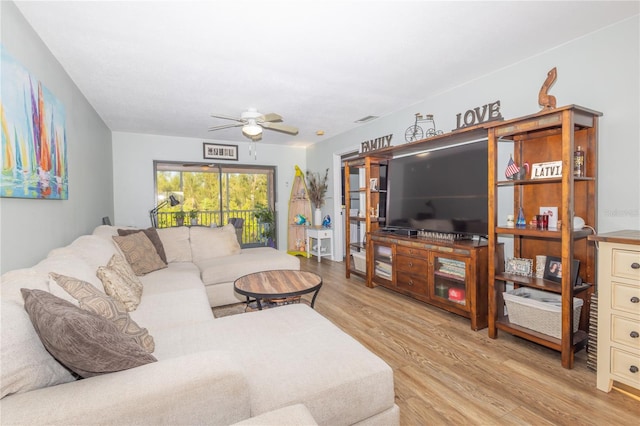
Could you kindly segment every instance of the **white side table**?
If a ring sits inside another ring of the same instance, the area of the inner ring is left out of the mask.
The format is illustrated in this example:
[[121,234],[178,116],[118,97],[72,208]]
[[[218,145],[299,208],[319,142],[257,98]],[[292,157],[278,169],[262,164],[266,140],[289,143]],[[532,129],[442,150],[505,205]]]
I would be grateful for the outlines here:
[[[321,257],[328,257],[333,258],[333,230],[329,228],[317,227],[310,227],[306,229],[306,238],[307,258],[309,258],[313,255],[317,256],[318,262],[321,262]],[[322,239],[329,239],[329,245],[326,251],[322,251]],[[316,249],[313,250],[311,239],[316,239]]]

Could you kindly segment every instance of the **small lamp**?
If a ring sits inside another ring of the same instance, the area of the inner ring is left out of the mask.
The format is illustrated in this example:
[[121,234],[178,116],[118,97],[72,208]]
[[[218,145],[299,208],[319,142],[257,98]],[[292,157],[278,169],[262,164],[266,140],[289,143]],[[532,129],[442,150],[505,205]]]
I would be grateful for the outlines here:
[[172,207],[173,207],[180,204],[180,202],[174,195],[170,195],[168,200],[165,200],[159,204],[159,205],[149,211],[151,223],[154,228],[157,228],[157,214],[160,209],[168,204]]

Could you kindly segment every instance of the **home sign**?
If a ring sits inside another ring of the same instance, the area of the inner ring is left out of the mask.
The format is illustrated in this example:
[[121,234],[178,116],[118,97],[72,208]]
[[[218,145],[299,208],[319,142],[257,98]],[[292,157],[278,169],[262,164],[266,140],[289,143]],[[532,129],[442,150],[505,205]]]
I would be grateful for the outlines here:
[[365,141],[361,143],[361,153],[369,152],[374,151],[391,146],[391,141],[394,134],[390,134],[374,139]]
[[456,116],[457,127],[453,130],[458,130],[463,128],[480,124],[486,122],[501,120],[503,119],[500,110],[500,100],[478,107],[468,110],[463,114],[459,112]]

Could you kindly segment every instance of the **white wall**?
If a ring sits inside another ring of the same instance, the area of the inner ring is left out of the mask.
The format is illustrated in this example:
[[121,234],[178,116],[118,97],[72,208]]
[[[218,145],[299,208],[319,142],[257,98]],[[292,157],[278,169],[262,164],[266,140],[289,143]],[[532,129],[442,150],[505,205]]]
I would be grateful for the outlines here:
[[[249,155],[249,144],[216,140],[211,140],[118,132],[113,132],[113,163],[115,224],[142,227],[150,227],[149,212],[154,206],[154,184],[153,161],[213,162],[246,165],[255,165],[276,166],[276,211],[278,219],[278,248],[286,251],[288,204],[295,164],[305,171],[305,148],[279,146],[257,142],[255,146],[257,151],[257,159]],[[238,145],[239,161],[215,161],[203,159],[203,142],[208,142]]]
[[[502,115],[508,120],[540,111],[537,101],[538,93],[548,71],[555,66],[558,70],[558,78],[549,93],[557,97],[557,106],[576,104],[603,112],[599,130],[598,232],[605,232],[628,228],[640,229],[640,78],[640,18],[636,16],[533,57],[456,87],[447,89],[413,106],[363,125],[352,131],[329,138],[307,149],[307,163],[309,168],[317,170],[332,166],[333,153],[345,152],[349,148],[358,149],[360,142],[393,133],[392,145],[404,144],[404,131],[413,123],[415,112],[435,114],[437,129],[449,132],[456,127],[456,114],[500,99]],[[511,209],[512,202],[501,206],[500,219]],[[329,198],[340,203],[340,198],[334,198],[331,184]],[[361,115],[376,114],[366,110]]]
[[2,1],[1,6],[1,41],[4,48],[63,103],[66,114],[67,147],[69,182],[69,200],[48,200],[0,198],[0,271],[5,272],[12,269],[31,266],[46,256],[50,249],[68,244],[79,235],[89,233],[100,223],[103,216],[113,216],[113,198],[111,158],[111,134],[109,130],[51,53],[23,17],[12,2]]

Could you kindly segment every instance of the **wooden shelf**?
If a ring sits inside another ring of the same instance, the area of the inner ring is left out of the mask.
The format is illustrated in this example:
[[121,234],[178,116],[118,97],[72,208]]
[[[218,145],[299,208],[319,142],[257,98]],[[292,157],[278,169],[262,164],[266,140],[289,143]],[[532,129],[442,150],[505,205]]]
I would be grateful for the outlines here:
[[[367,234],[378,229],[381,223],[385,223],[386,219],[383,217],[373,216],[385,213],[386,192],[386,169],[388,162],[387,158],[372,154],[347,161],[344,168],[345,194],[350,194],[345,200],[345,210],[350,215],[345,218],[345,238],[347,250],[345,263],[346,277],[349,278],[354,269],[351,264],[351,253],[353,249],[362,250],[362,242],[354,243],[353,239],[363,241]],[[372,178],[376,180],[379,187],[373,190],[370,186]],[[352,212],[357,211],[364,216],[353,216]],[[367,272],[369,272],[369,262],[367,262]]]
[[[561,294],[562,292],[561,284],[559,283],[541,278],[523,276],[514,274],[502,273],[495,273],[495,279],[507,282],[511,282],[520,286],[524,286]],[[591,284],[582,284],[573,288],[574,295],[590,288]]]
[[[511,180],[497,181],[496,185],[500,187],[514,186],[517,185],[532,185],[543,184],[558,183],[562,183],[562,178],[546,178],[544,179],[531,179]],[[584,182],[593,181],[596,179],[592,177],[577,177],[573,177],[574,182]]]
[[[522,228],[517,227],[513,228],[499,226],[495,228],[495,232],[498,234],[544,238],[561,240],[562,236],[562,230],[551,228],[547,230],[539,230],[532,226],[528,225],[526,227]],[[586,238],[594,233],[590,228],[582,228],[584,229],[572,231],[573,240]]]
[[305,216],[309,221],[312,220],[311,200],[306,195],[308,194],[304,174],[298,166],[295,166],[295,172],[291,188],[291,192],[289,200],[288,212],[287,243],[287,252],[292,255],[307,256],[305,244],[306,244],[306,231],[307,225],[299,225],[295,223],[295,219],[298,214]]
[[[508,317],[503,317],[496,322],[497,328],[519,337],[532,341],[557,351],[561,351],[562,347],[562,340],[553,337],[509,322]],[[582,330],[579,330],[575,333],[573,333],[573,338],[572,345],[575,347],[581,348],[581,344],[584,344],[588,338],[588,333]]]
[[[585,345],[588,329],[590,301],[595,286],[588,284],[574,286],[570,272],[574,259],[580,262],[579,274],[584,283],[595,283],[595,244],[588,238],[595,233],[590,227],[575,231],[571,227],[575,215],[583,218],[588,226],[596,226],[597,160],[598,156],[597,135],[599,112],[574,105],[569,105],[502,122],[488,124],[489,201],[489,265],[496,265],[489,271],[489,337],[497,338],[499,329],[559,351],[563,368],[573,368],[575,352]],[[560,325],[564,336],[573,335],[572,339],[557,339],[510,323],[503,313],[504,305],[503,294],[507,281],[518,287],[529,287],[561,295],[563,310],[573,311],[574,297],[581,298],[583,303],[577,332],[572,334],[573,318],[568,312],[562,312]],[[513,257],[531,259],[539,255],[561,258],[563,274],[560,282],[505,273],[497,252],[498,238],[506,235],[513,236]],[[526,222],[544,206],[555,206],[563,227],[559,229],[539,230],[532,226],[509,228],[498,225],[499,196],[512,189],[513,212],[518,212],[520,208],[526,213]],[[539,179],[504,180],[504,164],[498,164],[498,142],[509,142],[512,146],[500,146],[513,152],[513,161],[518,165],[560,161],[565,165],[562,177]],[[586,152],[585,177],[575,177],[569,165],[574,164],[574,151],[579,145]]]

